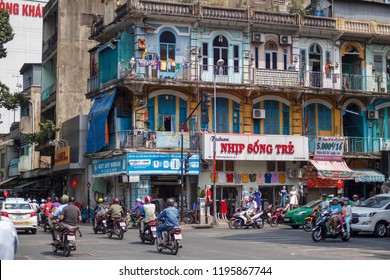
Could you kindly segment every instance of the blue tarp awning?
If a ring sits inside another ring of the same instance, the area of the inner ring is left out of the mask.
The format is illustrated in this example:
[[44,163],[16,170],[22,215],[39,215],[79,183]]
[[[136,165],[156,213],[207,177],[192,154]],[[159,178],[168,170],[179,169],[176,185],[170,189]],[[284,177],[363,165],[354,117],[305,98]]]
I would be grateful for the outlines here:
[[99,151],[107,145],[105,134],[107,118],[112,105],[115,98],[116,88],[114,88],[103,93],[95,98],[94,103],[88,115],[89,127],[87,141],[86,153],[94,153]]
[[374,169],[353,169],[354,172],[353,177],[356,183],[357,182],[384,182],[385,180],[385,175]]

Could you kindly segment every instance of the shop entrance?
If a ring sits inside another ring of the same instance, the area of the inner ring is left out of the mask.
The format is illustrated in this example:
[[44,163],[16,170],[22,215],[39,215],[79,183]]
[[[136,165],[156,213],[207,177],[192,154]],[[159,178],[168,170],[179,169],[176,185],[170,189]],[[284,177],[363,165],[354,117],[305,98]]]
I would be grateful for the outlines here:
[[[271,204],[274,206],[279,205],[280,203],[281,198],[279,194],[283,187],[283,185],[265,185],[267,186],[261,185],[263,186],[259,186],[259,189],[262,194],[263,209],[265,209]],[[292,185],[284,185],[286,186],[287,196],[290,191],[291,191]]]
[[238,185],[230,186],[232,185],[228,186],[217,186],[216,189],[217,208],[217,212],[220,213],[221,211],[221,202],[222,200],[226,201],[227,215],[228,218],[232,216],[235,211],[235,209],[241,205],[241,203],[242,197],[241,199],[242,186],[236,186]]

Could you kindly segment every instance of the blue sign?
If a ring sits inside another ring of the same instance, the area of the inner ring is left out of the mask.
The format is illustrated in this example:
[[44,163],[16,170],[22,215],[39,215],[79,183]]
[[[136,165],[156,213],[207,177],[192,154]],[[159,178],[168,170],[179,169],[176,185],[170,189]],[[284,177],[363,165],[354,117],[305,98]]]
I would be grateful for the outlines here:
[[[169,154],[159,154],[137,153],[127,153],[127,167],[128,175],[142,175],[146,174],[153,175],[181,175],[182,169],[183,167],[183,175],[200,175],[200,158],[198,154],[192,155],[189,159],[189,172],[185,173],[184,168],[184,163],[185,162],[181,162],[181,153]],[[186,157],[188,153],[184,153],[183,157],[183,161]]]
[[112,176],[120,174],[125,174],[126,170],[126,162],[125,157],[123,154],[122,156],[118,156],[113,158],[105,159],[94,159],[92,162],[92,173],[93,177],[110,176]]

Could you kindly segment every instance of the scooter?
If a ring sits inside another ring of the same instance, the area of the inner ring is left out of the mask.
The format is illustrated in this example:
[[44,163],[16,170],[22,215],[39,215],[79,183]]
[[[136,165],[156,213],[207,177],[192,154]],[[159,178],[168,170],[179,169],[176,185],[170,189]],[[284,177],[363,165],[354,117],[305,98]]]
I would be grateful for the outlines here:
[[[55,254],[58,250],[64,251],[63,252],[64,257],[69,257],[71,251],[76,251],[76,231],[80,229],[79,228],[78,226],[70,226],[61,231],[60,238],[60,242],[54,245],[52,245],[52,249]],[[81,238],[81,234],[79,230],[80,236]]]
[[156,230],[157,221],[156,220],[152,220],[147,223],[145,223],[144,230],[145,231],[141,232],[141,226],[139,230],[139,235],[142,243],[146,243],[144,242],[147,241],[152,245],[154,245],[156,237],[157,237]]
[[98,220],[96,227],[93,228],[95,234],[99,233],[97,232],[103,232],[101,233],[106,234],[107,228],[107,217],[106,215],[102,215]]
[[262,220],[265,222],[269,223],[271,227],[275,227],[277,226],[277,222],[276,220],[272,218],[273,214],[272,205],[269,205],[269,206],[266,210],[262,211],[261,216]]
[[163,250],[170,250],[171,254],[175,255],[177,254],[180,247],[179,239],[180,240],[182,240],[181,230],[180,227],[170,227],[163,231],[162,233],[163,239],[163,243],[161,244],[158,242],[156,242],[156,247],[158,252],[160,252]]
[[322,212],[318,218],[316,222],[315,226],[312,230],[312,240],[316,242],[318,242],[327,238],[335,238],[333,239],[340,237],[342,241],[348,241],[350,238],[350,234],[349,237],[346,233],[346,229],[345,224],[344,222],[342,226],[344,229],[344,233],[343,234],[342,229],[339,223],[336,229],[336,234],[335,234],[331,231],[331,227],[328,227],[328,221],[329,221],[331,217],[331,213],[326,212]]
[[111,218],[113,217],[108,216],[107,221],[107,228],[106,232],[108,237],[111,238],[112,238],[113,235],[116,235],[120,240],[123,239],[124,233],[124,229],[126,226],[126,224],[123,218],[113,219]]
[[275,226],[279,224],[284,222],[284,216],[285,212],[283,207],[277,207],[272,216],[272,221],[271,219],[272,224],[271,225],[275,224]]
[[41,223],[41,225],[43,228],[44,232],[49,231],[51,230],[51,226],[49,222],[49,218],[47,217],[46,216],[43,223]]
[[238,216],[241,215],[245,215],[245,213],[248,208],[246,207],[238,207],[231,218],[228,220],[228,224],[229,228],[234,229],[235,229],[235,222]]
[[260,229],[264,227],[264,221],[261,217],[263,213],[263,211],[259,210],[259,207],[256,212],[252,217],[252,221],[249,221],[246,216],[246,211],[241,211],[237,217],[234,223],[235,228],[237,229],[248,228],[251,226],[254,228],[256,228]]
[[319,208],[315,207],[317,208],[314,208],[311,214],[307,217],[305,219],[303,223],[302,227],[304,231],[308,232],[312,231],[313,227],[316,223],[319,211]]

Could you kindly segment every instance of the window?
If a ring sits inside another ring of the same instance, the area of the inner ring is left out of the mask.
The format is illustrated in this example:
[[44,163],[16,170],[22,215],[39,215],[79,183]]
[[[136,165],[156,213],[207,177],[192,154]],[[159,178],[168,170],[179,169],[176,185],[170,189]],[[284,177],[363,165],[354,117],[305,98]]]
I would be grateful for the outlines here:
[[260,60],[259,53],[259,48],[257,47],[255,47],[254,52],[255,68],[258,69],[259,67],[259,58]]
[[238,45],[234,45],[233,48],[233,59],[234,69],[234,73],[239,73],[239,47]]
[[[219,59],[223,59],[224,60],[224,64],[222,67],[222,72],[219,72],[215,74],[221,75],[220,74],[224,75],[228,75],[228,50],[229,44],[228,46],[228,41],[225,36],[219,35],[213,41],[213,45],[214,65],[217,65],[217,63]],[[215,67],[214,71],[216,71],[218,67]]]
[[230,172],[234,172],[235,170],[235,162],[233,161],[228,161],[230,160],[225,161],[217,160],[216,163],[216,171],[219,171],[224,172],[222,171]]
[[5,153],[3,153],[1,154],[0,163],[0,168],[5,168]]
[[264,106],[266,114],[264,129],[264,133],[269,134],[280,134],[279,123],[280,118],[279,115],[279,101],[267,100],[265,101],[264,102]]
[[[330,51],[326,51],[326,64],[329,64],[327,65],[331,64],[331,55]],[[331,74],[329,70],[327,74],[326,72],[326,78],[331,78]]]
[[270,172],[274,172],[276,169],[275,162],[273,161],[268,161],[267,164],[267,171]]
[[204,71],[208,71],[208,43],[203,43],[202,52],[202,57],[203,69]]
[[283,49],[283,69],[286,70],[288,69],[288,51],[287,49]]
[[165,72],[175,72],[175,68],[177,67],[174,66],[175,60],[175,49],[176,39],[173,33],[168,31],[164,31],[160,36],[160,59],[161,63],[160,67],[160,71]]
[[277,44],[273,41],[268,41],[265,46],[265,57],[266,69],[277,69],[277,53],[278,49]]
[[332,129],[332,125],[331,110],[327,107],[321,104],[318,104],[318,126],[319,130],[325,130],[329,131]]

